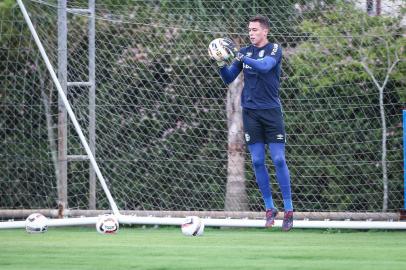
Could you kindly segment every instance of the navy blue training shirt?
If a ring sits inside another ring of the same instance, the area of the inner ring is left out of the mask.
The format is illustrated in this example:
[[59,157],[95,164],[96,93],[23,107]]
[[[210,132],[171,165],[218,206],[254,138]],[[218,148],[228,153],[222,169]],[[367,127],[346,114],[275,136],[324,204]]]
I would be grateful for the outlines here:
[[282,49],[280,45],[272,43],[269,43],[262,47],[258,48],[253,45],[248,46],[241,49],[240,52],[245,55],[242,61],[235,61],[228,67],[224,67],[219,70],[222,78],[225,83],[231,83],[243,69],[244,75],[244,87],[241,96],[241,104],[243,108],[258,109],[267,109],[281,107],[279,96],[279,90],[281,69]]

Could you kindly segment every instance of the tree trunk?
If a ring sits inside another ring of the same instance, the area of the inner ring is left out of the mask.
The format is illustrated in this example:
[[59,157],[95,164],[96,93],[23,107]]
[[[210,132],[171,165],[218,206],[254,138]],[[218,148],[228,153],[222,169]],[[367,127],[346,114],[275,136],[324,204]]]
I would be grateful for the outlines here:
[[227,108],[228,130],[228,171],[226,192],[225,209],[227,211],[248,211],[248,201],[245,182],[245,149],[243,137],[243,133],[242,114],[240,97],[243,86],[243,76],[240,74],[234,82],[230,84],[227,96]]
[[[368,66],[366,62],[366,55],[361,63],[365,70],[372,79],[379,91],[379,103],[380,113],[382,128],[382,139],[381,143],[382,147],[381,161],[383,178],[383,200],[382,211],[386,212],[388,208],[388,191],[389,193],[388,184],[387,159],[387,130],[385,113],[384,102],[384,91],[389,79],[390,75],[397,64],[400,60],[397,51],[395,51],[395,55],[394,60],[391,64],[388,59],[388,68],[385,77],[384,81],[381,86],[378,81],[374,75],[372,71]],[[386,43],[386,49],[389,56],[389,50],[388,43]]]
[[[52,160],[54,165],[55,179],[57,179],[59,175],[58,159],[57,154],[58,149],[57,148],[54,130],[54,122],[52,118],[51,107],[52,99],[51,92],[53,89],[53,85],[48,86],[50,90],[50,94],[49,98],[46,92],[46,88],[47,86],[44,79],[44,76],[39,76],[41,97],[44,106],[45,112],[46,121],[48,138]],[[39,65],[37,60],[36,60],[35,65],[39,70]]]
[[388,185],[387,164],[387,131],[385,115],[385,111],[383,101],[384,92],[384,88],[382,87],[383,88],[379,88],[379,102],[380,112],[382,127],[382,151],[381,160],[383,179],[383,202],[382,211],[386,213],[388,206]]

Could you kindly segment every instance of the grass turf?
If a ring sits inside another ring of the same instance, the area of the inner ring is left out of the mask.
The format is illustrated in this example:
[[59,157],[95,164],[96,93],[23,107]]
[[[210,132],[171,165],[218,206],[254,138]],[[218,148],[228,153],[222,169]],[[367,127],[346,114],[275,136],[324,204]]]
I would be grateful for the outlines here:
[[117,235],[100,235],[92,228],[50,228],[46,234],[33,235],[27,234],[23,229],[7,230],[0,230],[0,270],[47,269],[182,269],[293,269],[354,269],[358,270],[367,269],[389,270],[394,269],[406,269],[406,233],[402,231],[380,231],[294,230],[288,233],[282,232],[277,228],[271,230],[261,229],[220,229],[206,228],[205,233],[202,237],[186,237],[182,235],[179,228],[169,227],[154,229],[130,228],[121,228]]

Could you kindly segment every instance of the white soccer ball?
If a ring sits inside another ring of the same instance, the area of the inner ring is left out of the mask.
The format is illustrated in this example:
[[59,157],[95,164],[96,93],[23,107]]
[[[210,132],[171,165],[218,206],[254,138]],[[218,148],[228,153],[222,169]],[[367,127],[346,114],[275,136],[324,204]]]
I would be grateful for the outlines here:
[[119,223],[117,218],[113,215],[104,215],[100,216],[96,224],[96,231],[102,234],[114,234],[118,232],[119,227]]
[[189,216],[191,217],[186,217],[181,226],[182,233],[187,236],[198,236],[203,235],[204,229],[204,224],[202,220],[199,217],[195,216]]
[[43,215],[39,213],[34,213],[30,215],[29,215],[26,220],[26,231],[29,233],[43,233],[47,231],[48,225],[48,219]]
[[223,38],[217,38],[210,42],[208,50],[210,57],[217,61],[223,61],[228,59],[232,57],[232,56],[229,50],[224,46],[224,42],[225,42]]

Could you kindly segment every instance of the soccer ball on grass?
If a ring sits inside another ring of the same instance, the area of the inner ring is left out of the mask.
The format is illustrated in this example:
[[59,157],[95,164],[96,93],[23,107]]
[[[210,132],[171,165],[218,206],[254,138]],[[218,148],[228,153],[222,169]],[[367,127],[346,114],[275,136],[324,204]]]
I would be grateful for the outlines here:
[[33,213],[27,217],[25,222],[26,224],[26,231],[29,233],[43,233],[47,231],[48,225],[48,219],[43,215],[39,213]]
[[189,236],[198,236],[203,235],[204,229],[204,224],[202,220],[199,217],[195,216],[189,216],[191,217],[186,217],[184,221],[182,222],[181,226],[181,230],[184,235]]
[[96,230],[101,234],[114,234],[118,232],[119,227],[119,223],[117,218],[113,215],[103,215],[101,216],[100,216],[96,223]]

